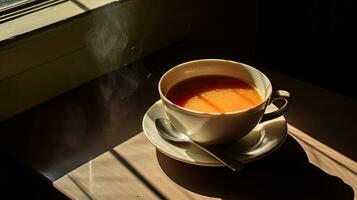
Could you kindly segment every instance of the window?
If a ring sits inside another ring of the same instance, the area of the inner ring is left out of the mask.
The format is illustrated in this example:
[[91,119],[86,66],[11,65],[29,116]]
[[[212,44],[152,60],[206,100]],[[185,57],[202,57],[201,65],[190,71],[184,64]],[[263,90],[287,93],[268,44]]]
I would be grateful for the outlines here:
[[38,10],[39,10],[43,9],[52,5],[55,5],[59,3],[65,1],[63,0],[0,0],[0,23],[3,23],[12,19],[20,17],[24,15],[32,13]]
[[12,39],[16,36],[59,22],[83,13],[114,2],[118,2],[118,0],[0,0],[0,43],[4,40]]
[[12,12],[34,4],[45,0],[0,0],[0,16],[4,15],[4,14]]
[[27,3],[34,1],[35,0],[0,0],[0,9],[1,11],[11,9],[9,8],[13,8]]

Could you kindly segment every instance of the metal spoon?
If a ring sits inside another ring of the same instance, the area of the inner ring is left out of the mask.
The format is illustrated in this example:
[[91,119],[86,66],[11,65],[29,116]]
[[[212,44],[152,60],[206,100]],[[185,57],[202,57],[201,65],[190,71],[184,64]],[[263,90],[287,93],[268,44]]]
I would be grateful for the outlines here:
[[161,137],[167,140],[175,142],[187,142],[192,144],[198,147],[206,152],[212,156],[223,164],[228,167],[233,171],[237,171],[243,167],[243,165],[238,161],[230,157],[223,154],[215,149],[211,147],[209,147],[203,146],[192,140],[186,135],[183,133],[179,131],[174,127],[172,125],[168,119],[163,118],[159,118],[155,120],[155,124]]

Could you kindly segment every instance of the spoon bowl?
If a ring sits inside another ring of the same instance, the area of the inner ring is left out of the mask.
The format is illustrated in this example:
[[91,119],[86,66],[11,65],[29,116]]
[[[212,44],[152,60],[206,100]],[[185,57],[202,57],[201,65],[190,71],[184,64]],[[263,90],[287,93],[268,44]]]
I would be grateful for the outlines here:
[[164,118],[159,118],[155,120],[155,125],[159,132],[160,136],[167,140],[177,142],[189,142],[190,138],[186,135],[178,131],[170,122],[170,121]]

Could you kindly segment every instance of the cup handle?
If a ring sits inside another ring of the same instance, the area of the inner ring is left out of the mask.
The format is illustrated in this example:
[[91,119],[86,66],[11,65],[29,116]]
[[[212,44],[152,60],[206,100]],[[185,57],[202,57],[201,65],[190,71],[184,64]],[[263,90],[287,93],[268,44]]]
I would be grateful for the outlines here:
[[274,90],[272,94],[270,100],[268,104],[270,104],[274,102],[276,100],[283,100],[285,101],[283,105],[277,110],[269,113],[265,113],[262,118],[260,122],[260,123],[266,121],[274,119],[281,116],[281,115],[285,114],[288,109],[288,106],[292,99],[291,100],[290,94],[288,91],[282,90]]

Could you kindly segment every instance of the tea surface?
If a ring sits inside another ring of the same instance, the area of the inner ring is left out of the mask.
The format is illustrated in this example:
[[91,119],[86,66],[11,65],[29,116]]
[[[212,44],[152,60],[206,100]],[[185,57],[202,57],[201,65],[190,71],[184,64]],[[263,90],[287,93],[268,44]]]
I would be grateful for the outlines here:
[[262,99],[257,89],[253,86],[238,79],[225,76],[201,76],[188,79],[175,85],[168,91],[167,98],[175,104],[188,109],[210,113],[222,113],[242,110],[254,107],[262,102]]
[[183,81],[175,85],[168,91],[167,98],[175,104],[188,109],[198,111],[209,113],[221,113],[238,111],[254,107],[262,102],[262,98],[260,95],[258,90],[253,86],[238,79],[225,76],[215,76],[203,76],[191,78]]

